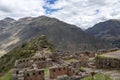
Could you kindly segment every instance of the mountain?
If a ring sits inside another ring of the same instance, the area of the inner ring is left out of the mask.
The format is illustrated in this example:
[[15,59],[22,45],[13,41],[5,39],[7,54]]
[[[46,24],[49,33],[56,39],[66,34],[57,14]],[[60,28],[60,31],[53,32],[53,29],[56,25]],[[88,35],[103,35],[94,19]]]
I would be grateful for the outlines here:
[[101,22],[86,30],[86,32],[96,37],[97,38],[102,39],[111,43],[116,46],[120,48],[120,20],[113,19],[103,22]]
[[11,24],[15,22],[15,20],[13,19],[8,17],[2,20],[0,20],[0,27],[2,28],[3,27],[7,27],[13,25]]
[[31,39],[28,41],[27,41],[20,45],[16,47],[12,50],[0,58],[0,75],[1,75],[12,68],[13,68],[14,64],[16,60],[30,57],[35,55],[36,51],[40,50],[40,51],[44,49],[44,48],[48,48],[49,51],[52,52],[54,51],[54,47],[48,40],[46,36],[38,36],[36,37],[35,37]]
[[98,40],[91,36],[86,33],[79,28],[77,26],[68,24],[57,19],[44,16],[39,16],[41,17],[36,17],[34,18],[30,17],[22,18],[16,21],[16,20],[9,18],[5,19],[0,21],[1,24],[0,25],[2,25],[2,21],[3,22],[7,24],[5,26],[0,26],[1,30],[0,31],[0,50],[3,51],[9,51],[11,50],[18,45],[19,45],[24,42],[36,36],[37,35],[43,35],[47,36],[50,42],[53,43],[56,48],[62,50],[72,51],[87,50],[96,50],[106,48],[111,48],[111,46],[105,42],[101,40]]

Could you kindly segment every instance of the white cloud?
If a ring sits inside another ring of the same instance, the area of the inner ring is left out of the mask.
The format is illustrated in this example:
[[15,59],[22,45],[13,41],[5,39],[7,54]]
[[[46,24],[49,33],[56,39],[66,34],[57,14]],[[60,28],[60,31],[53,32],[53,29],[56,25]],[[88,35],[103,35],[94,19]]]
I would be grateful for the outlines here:
[[[104,21],[110,19],[119,19],[120,17],[120,0],[58,0],[55,4],[51,4],[51,5],[44,2],[46,1],[42,0],[0,0],[0,18],[4,18],[8,16],[9,17],[17,18],[29,16],[36,16],[45,15],[58,18],[59,19],[68,23],[74,24],[82,28],[86,28],[91,27],[95,24],[99,22]],[[55,9],[62,9],[50,14],[45,14],[45,11],[42,6],[43,6],[46,5],[48,7]]]
[[44,13],[44,9],[41,7],[45,4],[43,0],[0,0],[0,18],[10,17],[17,18],[29,16],[37,16],[45,14]]
[[59,19],[69,23],[74,24],[82,28],[86,28],[91,27],[95,24],[99,22],[104,21],[110,19],[119,19],[120,17],[120,0],[57,0],[59,1],[55,3],[57,4],[52,5],[53,8],[61,8],[63,9],[59,11],[54,13],[51,15],[48,16],[52,16],[58,18],[59,18]]

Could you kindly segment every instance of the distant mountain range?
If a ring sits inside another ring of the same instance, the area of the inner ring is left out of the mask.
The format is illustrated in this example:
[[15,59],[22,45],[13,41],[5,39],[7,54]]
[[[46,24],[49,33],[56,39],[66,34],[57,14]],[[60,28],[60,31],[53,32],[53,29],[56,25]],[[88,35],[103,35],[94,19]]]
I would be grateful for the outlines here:
[[0,48],[1,52],[4,51],[9,51],[13,49],[13,48],[30,39],[38,35],[46,35],[51,43],[58,49],[63,50],[71,51],[88,50],[95,50],[102,49],[111,48],[112,46],[102,40],[97,39],[92,36],[91,36],[83,31],[79,28],[77,26],[68,24],[57,19],[44,16],[39,16],[41,17],[36,17],[34,18],[30,17],[22,18],[16,21],[16,20],[10,18],[6,18],[2,20],[0,20]]
[[102,39],[111,43],[116,46],[120,48],[120,20],[113,19],[103,22],[101,22],[86,30],[86,32],[96,37],[97,38]]

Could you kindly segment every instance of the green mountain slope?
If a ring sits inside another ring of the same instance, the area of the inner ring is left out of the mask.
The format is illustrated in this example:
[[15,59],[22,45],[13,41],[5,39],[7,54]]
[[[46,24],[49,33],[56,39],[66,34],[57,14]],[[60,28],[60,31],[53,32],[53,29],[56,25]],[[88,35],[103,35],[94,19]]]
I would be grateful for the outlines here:
[[12,68],[13,68],[14,64],[16,60],[29,57],[33,56],[38,49],[40,50],[41,48],[41,50],[46,47],[47,47],[51,50],[49,51],[54,51],[54,48],[52,44],[48,42],[47,38],[44,36],[37,36],[37,37],[30,40],[15,48],[0,58],[0,73],[1,75],[6,72]]

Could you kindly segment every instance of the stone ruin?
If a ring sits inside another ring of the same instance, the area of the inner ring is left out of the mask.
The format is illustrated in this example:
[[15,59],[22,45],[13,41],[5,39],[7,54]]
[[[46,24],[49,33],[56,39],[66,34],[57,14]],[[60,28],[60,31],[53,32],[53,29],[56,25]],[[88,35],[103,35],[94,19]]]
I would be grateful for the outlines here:
[[96,67],[99,68],[112,69],[120,69],[120,60],[119,59],[105,58],[97,58],[96,61]]
[[58,77],[59,76],[65,75],[69,76],[76,75],[80,76],[80,74],[79,74],[73,69],[67,66],[60,66],[58,67],[54,67],[50,68],[50,79],[54,79]]
[[[89,62],[88,63],[88,58],[91,57],[95,56],[94,55],[90,53],[86,52],[83,54],[72,54],[68,52],[58,51],[55,52],[49,55],[48,54],[44,55],[46,54],[43,55],[43,50],[41,55],[41,52],[38,54],[30,58],[20,59],[22,60],[16,60],[13,71],[13,75],[12,80],[51,80],[55,79],[57,80],[59,76],[59,80],[60,78],[60,76],[65,76],[65,75],[72,79],[72,80],[77,79],[79,79],[85,75],[82,75],[82,72],[78,69],[81,67],[87,67]],[[65,61],[70,59],[74,59],[78,60],[76,62],[72,62],[68,64]],[[46,68],[50,68],[49,69],[47,72],[47,74],[50,74],[46,76]]]
[[38,57],[34,58],[28,58],[20,60],[18,60],[15,62],[15,66],[13,67],[18,68],[32,68],[34,63],[35,64],[36,64],[39,69],[46,67],[48,67],[52,66],[52,60],[48,58],[43,57],[41,58]]
[[[30,79],[35,80],[44,80],[44,75],[43,77],[44,73],[44,69],[42,68],[49,67],[53,66],[52,61],[52,60],[48,58],[43,57],[39,58],[41,57],[32,58],[34,57],[30,58],[28,58],[20,60],[17,60],[15,63],[13,74],[13,80],[32,80]],[[36,76],[39,76],[37,78],[33,78]],[[42,77],[41,78],[41,79],[38,78]]]
[[35,69],[31,69],[24,72],[24,80],[45,80],[44,76],[45,72],[44,74],[44,69],[40,69],[36,70]]
[[116,51],[112,50],[110,53],[110,51],[106,53],[102,54],[100,54],[96,57],[95,62],[96,68],[100,68],[109,69],[120,69],[120,50]]

